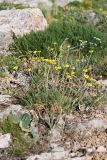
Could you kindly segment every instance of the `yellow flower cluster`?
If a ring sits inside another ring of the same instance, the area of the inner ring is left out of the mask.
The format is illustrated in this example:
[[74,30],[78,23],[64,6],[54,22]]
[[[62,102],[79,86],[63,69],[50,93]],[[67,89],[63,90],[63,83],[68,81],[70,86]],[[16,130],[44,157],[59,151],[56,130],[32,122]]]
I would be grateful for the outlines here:
[[54,59],[43,59],[50,64],[56,65],[54,64],[56,64],[56,60]]
[[57,71],[62,69],[62,67],[60,66],[55,66],[55,70]]

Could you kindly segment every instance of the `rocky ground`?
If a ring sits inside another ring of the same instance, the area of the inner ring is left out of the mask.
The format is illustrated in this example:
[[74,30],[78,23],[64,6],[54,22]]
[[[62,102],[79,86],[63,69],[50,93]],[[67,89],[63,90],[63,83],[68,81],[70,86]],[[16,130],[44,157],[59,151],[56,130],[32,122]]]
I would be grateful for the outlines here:
[[[29,87],[29,80],[26,76],[21,73],[19,74],[18,78],[15,78],[14,75],[7,73],[7,77],[3,78],[0,78],[0,122],[11,113],[15,115],[22,115],[23,113],[27,113],[31,115],[32,113],[35,115],[32,120],[37,123],[33,125],[35,131],[40,138],[36,146],[38,149],[31,152],[21,157],[11,156],[8,152],[9,147],[13,144],[13,135],[10,133],[3,134],[0,128],[0,160],[107,160],[107,106],[105,105],[100,106],[96,106],[96,108],[85,110],[81,107],[77,112],[66,115],[59,115],[58,123],[57,126],[51,129],[41,122],[39,118],[33,110],[29,110],[18,104],[16,104],[16,96],[11,97],[9,93],[10,86],[13,90],[11,91],[15,92],[15,89],[19,87],[25,87],[25,88]],[[3,53],[7,49],[9,44],[13,42],[15,36],[24,35],[22,34],[28,33],[32,31],[44,30],[48,25],[46,20],[41,11],[35,7],[39,1],[35,0],[30,1],[23,1],[24,5],[27,5],[34,8],[19,10],[14,9],[12,10],[6,10],[0,11],[0,52]],[[57,4],[62,5],[69,2],[67,1],[61,1],[57,0]],[[13,1],[13,0],[6,1],[6,2],[17,3],[21,3],[22,1],[18,0]],[[95,13],[89,12],[91,20],[94,16],[94,21],[96,16]],[[44,1],[49,7],[52,5],[50,1]],[[107,87],[107,82],[106,80],[102,82],[104,82]],[[5,2],[5,0],[0,0],[0,2]]]
[[[107,158],[107,105],[102,105],[104,106],[98,106],[95,108],[88,110],[87,111],[81,108],[77,111],[74,113],[67,115],[60,115],[59,118],[58,123],[56,127],[51,129],[47,128],[47,126],[39,121],[37,116],[36,119],[36,125],[34,126],[37,132],[37,133],[40,137],[39,143],[37,147],[39,148],[38,151],[33,151],[36,152],[36,155],[33,153],[28,153],[28,155],[24,155],[23,157],[16,157],[12,156],[12,157],[8,154],[7,150],[11,145],[13,141],[13,137],[12,137],[11,133],[3,134],[1,132],[0,141],[0,159],[3,160],[106,160]],[[23,106],[16,104],[14,104],[15,100],[15,98],[8,95],[6,95],[6,91],[3,86],[7,88],[11,85],[10,81],[15,83],[10,87],[17,87],[17,85],[22,85],[26,87],[28,84],[26,80],[23,76],[19,77],[19,79],[15,79],[11,74],[10,79],[1,79],[1,83],[0,106],[0,119],[2,120],[11,113],[17,115],[17,114],[30,113],[36,113],[32,110],[29,110],[24,108]],[[21,84],[22,80],[23,77],[23,84]]]
[[[40,139],[42,145],[42,149],[44,148],[44,152],[42,151],[42,153],[38,152],[40,154],[36,155],[30,155],[22,157],[11,157],[7,154],[6,149],[7,148],[12,144],[13,138],[11,134],[9,133],[0,136],[0,159],[3,160],[25,160],[23,159],[30,160],[37,160],[35,159],[42,160],[106,160],[107,158],[107,106],[100,106],[86,113],[80,112],[81,113],[76,112],[73,114],[67,115],[63,115],[59,117],[58,126],[50,130],[48,130],[46,126],[39,122],[36,124],[36,128],[38,128],[38,134],[41,135],[42,133],[42,139]],[[29,111],[24,109],[22,106],[18,105],[12,105],[12,100],[10,96],[6,95],[0,95],[0,106],[6,106],[4,110],[3,108],[0,114],[0,119],[2,119],[10,113],[18,114],[20,113],[21,114]]]

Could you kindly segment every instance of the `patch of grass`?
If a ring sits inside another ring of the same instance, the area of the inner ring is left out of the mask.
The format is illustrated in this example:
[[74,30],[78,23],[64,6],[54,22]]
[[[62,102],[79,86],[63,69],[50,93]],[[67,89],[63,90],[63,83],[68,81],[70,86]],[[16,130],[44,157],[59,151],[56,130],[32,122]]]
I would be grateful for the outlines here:
[[20,56],[25,54],[29,52],[30,51],[39,50],[41,51],[40,55],[45,57],[48,56],[54,56],[53,53],[49,52],[49,47],[52,48],[53,48],[55,42],[56,44],[57,42],[56,49],[58,52],[59,48],[63,42],[66,38],[68,39],[68,43],[73,47],[78,47],[80,43],[79,40],[87,41],[88,45],[84,49],[84,53],[87,54],[87,53],[90,49],[90,43],[96,42],[94,41],[94,37],[99,37],[97,38],[101,39],[101,46],[100,43],[97,47],[98,55],[100,51],[101,52],[105,52],[104,51],[106,47],[107,40],[107,36],[98,30],[94,27],[90,25],[82,24],[77,22],[73,22],[71,23],[64,21],[66,22],[61,22],[53,23],[44,31],[36,32],[38,33],[33,32],[24,36],[24,37],[17,38],[14,43],[10,46],[10,49],[15,51],[16,53],[16,55]]
[[18,96],[20,100],[20,103],[26,106],[29,106],[34,109],[37,110],[37,106],[42,105],[43,105],[45,109],[51,108],[52,105],[56,103],[57,103],[60,109],[61,106],[62,111],[65,112],[70,112],[74,110],[81,105],[87,107],[91,107],[96,106],[97,103],[100,103],[103,96],[102,85],[102,83],[97,82],[97,81],[91,71],[92,70],[89,66],[89,57],[87,60],[83,57],[79,57],[75,60],[69,58],[71,57],[66,52],[66,56],[63,54],[54,59],[46,59],[43,57],[36,57],[36,58],[31,55],[30,60],[31,63],[34,64],[34,68],[30,68],[29,74],[31,79],[30,87],[28,91],[24,90],[23,94]]

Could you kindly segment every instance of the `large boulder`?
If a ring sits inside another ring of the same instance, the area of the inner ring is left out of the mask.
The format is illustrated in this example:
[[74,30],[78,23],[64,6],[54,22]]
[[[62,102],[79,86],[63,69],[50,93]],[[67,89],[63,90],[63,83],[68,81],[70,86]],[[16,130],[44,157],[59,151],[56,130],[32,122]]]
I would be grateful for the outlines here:
[[29,9],[22,9],[15,10],[17,9],[9,10],[4,10],[0,11],[0,50],[4,50],[13,42],[14,36],[23,36],[23,35],[32,31],[36,31],[43,30],[47,27],[47,22],[42,13],[40,9],[36,8],[32,9],[28,8]]

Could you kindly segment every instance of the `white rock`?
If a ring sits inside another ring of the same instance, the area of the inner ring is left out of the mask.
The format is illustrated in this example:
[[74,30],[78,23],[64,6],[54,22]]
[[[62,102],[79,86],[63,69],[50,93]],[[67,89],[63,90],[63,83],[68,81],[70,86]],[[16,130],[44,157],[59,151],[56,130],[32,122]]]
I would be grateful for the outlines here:
[[99,148],[98,146],[97,152],[106,152],[107,151],[105,147],[104,146],[100,146]]
[[8,134],[1,135],[0,138],[0,149],[8,148],[11,142],[12,142],[11,135],[10,133],[6,133]]

